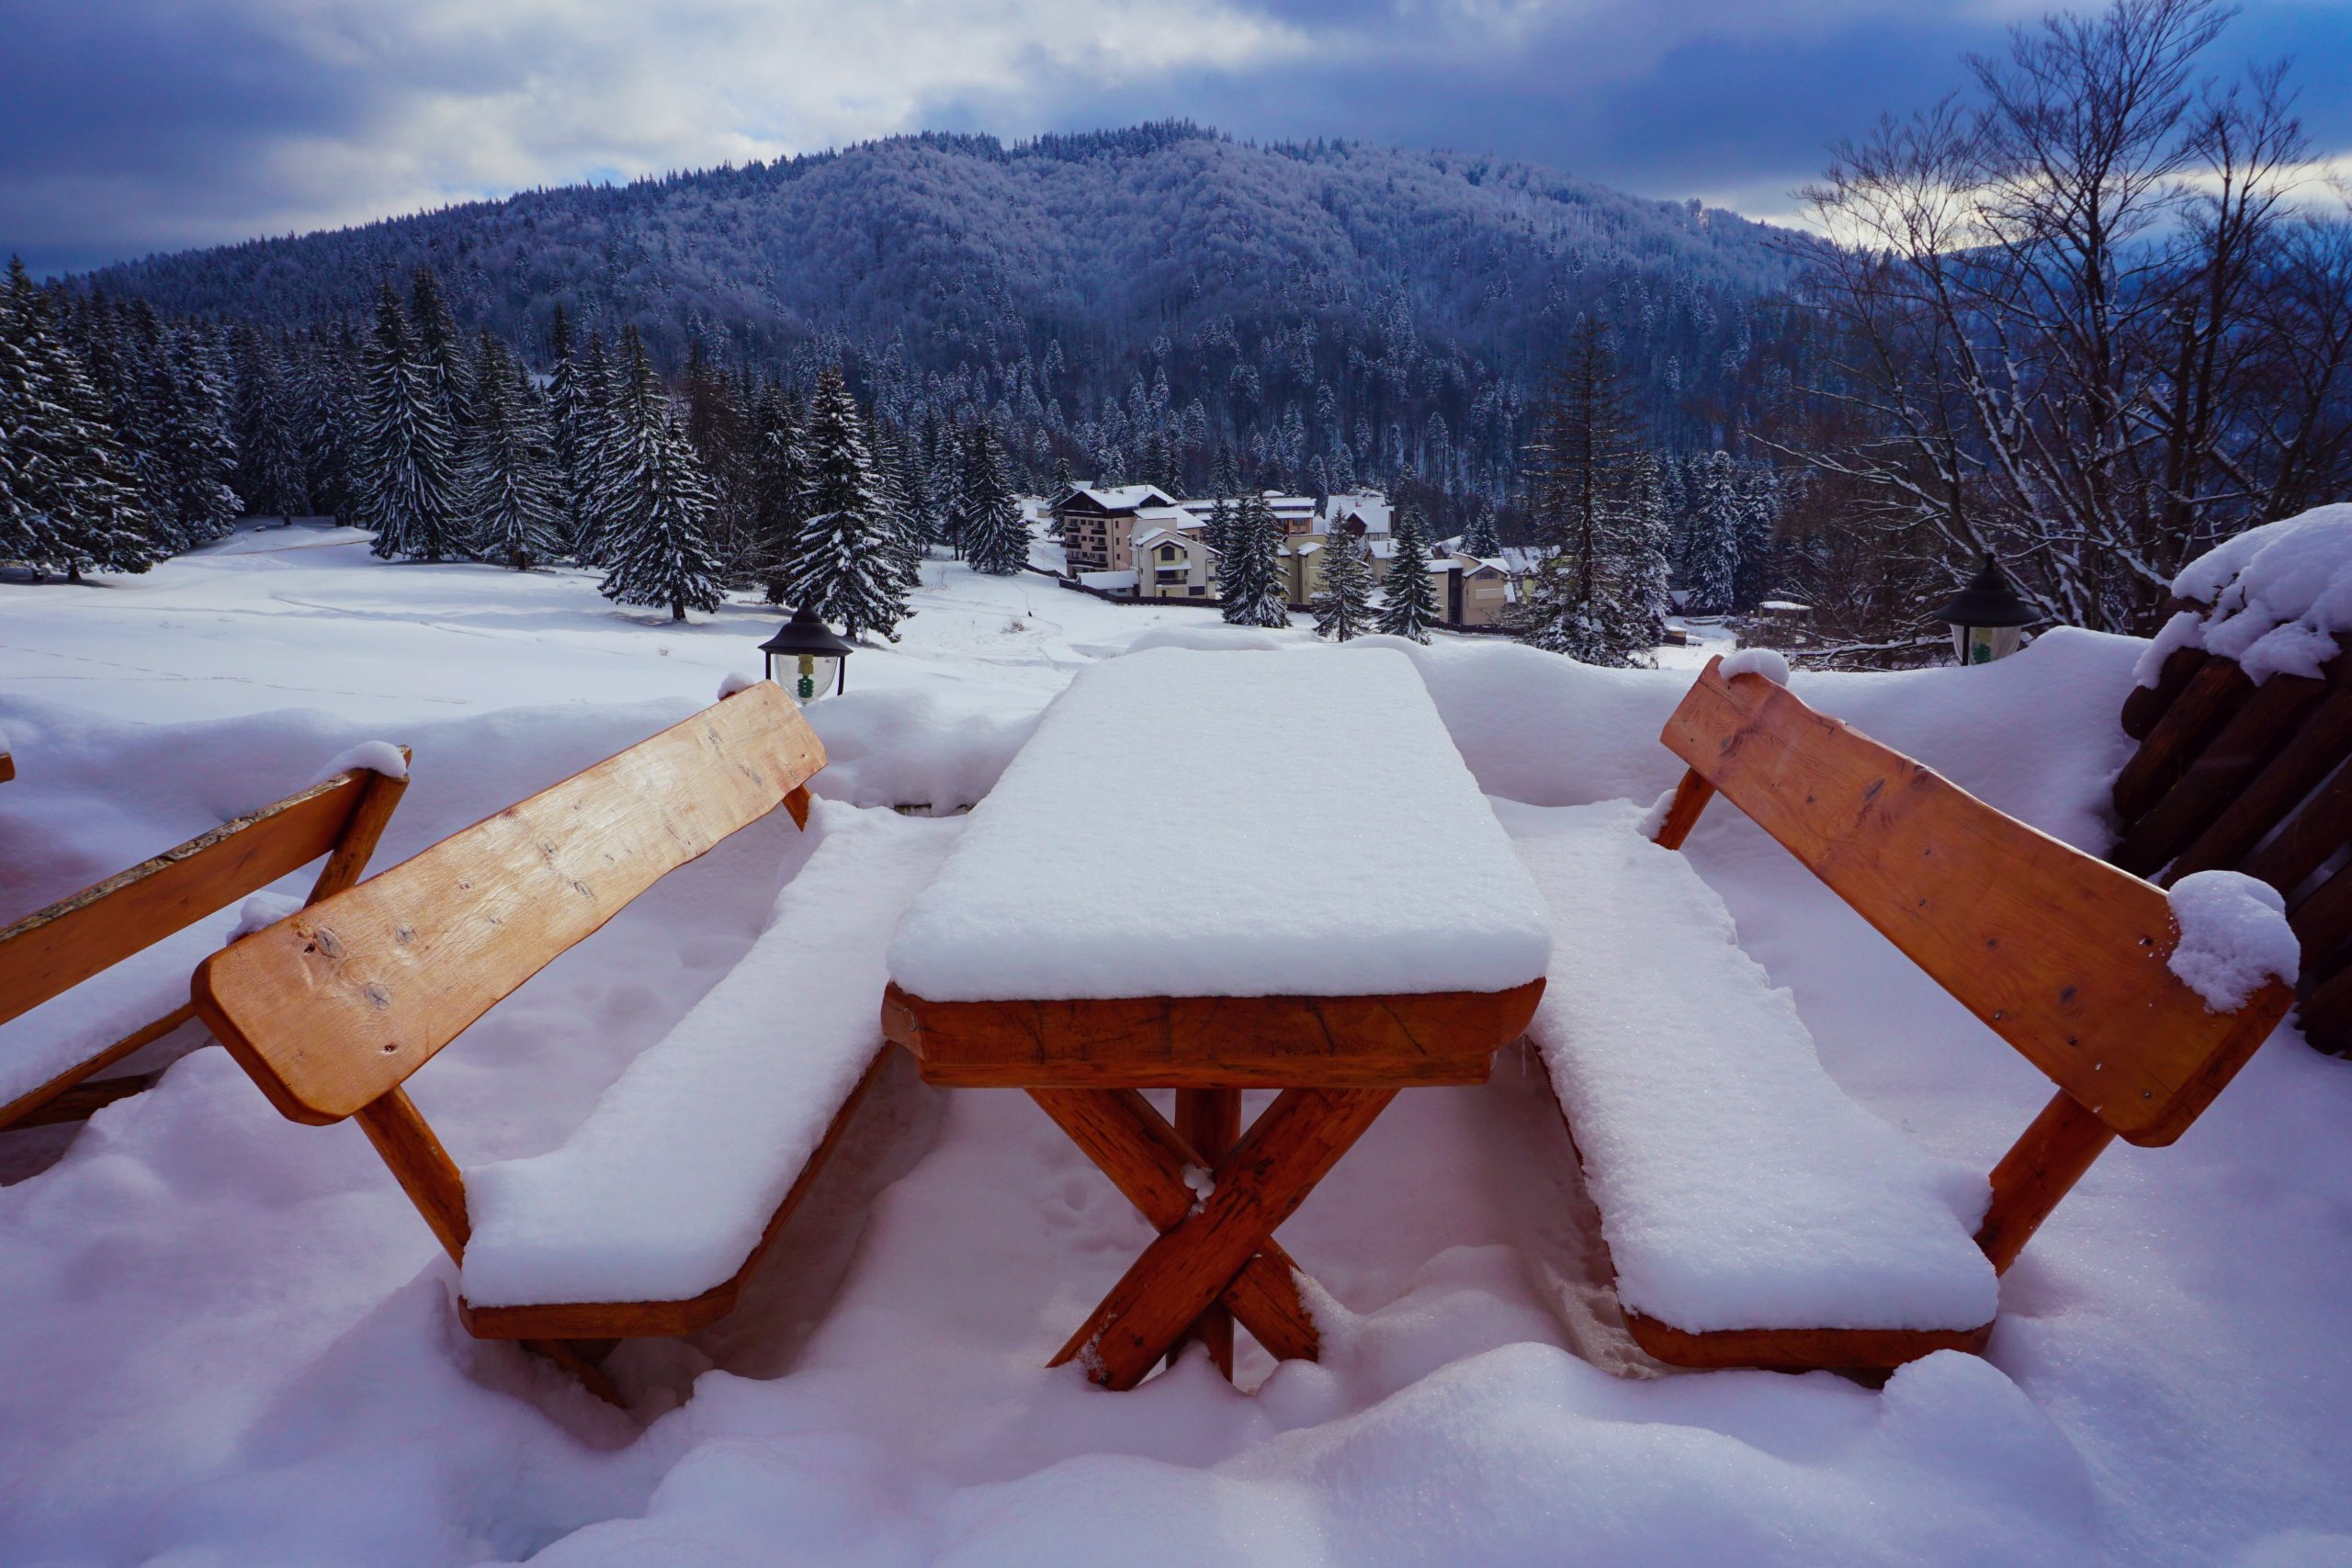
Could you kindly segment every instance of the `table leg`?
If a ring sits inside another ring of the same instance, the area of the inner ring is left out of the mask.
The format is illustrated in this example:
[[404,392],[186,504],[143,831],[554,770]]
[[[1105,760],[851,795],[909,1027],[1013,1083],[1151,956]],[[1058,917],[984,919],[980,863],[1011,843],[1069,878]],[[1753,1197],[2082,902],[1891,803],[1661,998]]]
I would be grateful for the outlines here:
[[[1241,1107],[1238,1089],[1179,1089],[1176,1093],[1174,1127],[1210,1170],[1223,1159],[1239,1137]],[[1188,1329],[1186,1337],[1203,1342],[1220,1372],[1230,1382],[1233,1374],[1234,1325],[1231,1312],[1221,1303],[1211,1305]],[[1182,1354],[1182,1340],[1167,1357],[1170,1364]]]

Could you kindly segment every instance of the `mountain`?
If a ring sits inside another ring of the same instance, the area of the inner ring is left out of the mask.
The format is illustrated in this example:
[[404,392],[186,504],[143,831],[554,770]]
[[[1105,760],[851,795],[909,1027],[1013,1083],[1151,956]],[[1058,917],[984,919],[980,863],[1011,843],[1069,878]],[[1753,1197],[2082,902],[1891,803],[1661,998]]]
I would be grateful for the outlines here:
[[1771,319],[1758,304],[1790,288],[1803,241],[1727,212],[1634,197],[1525,163],[1333,141],[1258,146],[1172,122],[1005,145],[989,137],[916,134],[808,156],[607,186],[544,189],[344,230],[150,258],[99,269],[78,285],[148,299],[159,310],[291,328],[362,316],[379,279],[434,267],[460,319],[537,347],[558,301],[592,331],[636,324],[661,362],[674,368],[695,348],[719,363],[767,364],[805,380],[821,360],[846,358],[882,413],[905,423],[978,409],[1000,422],[1019,461],[1199,479],[1222,441],[1272,479],[1336,485],[1408,472],[1444,492],[1507,494],[1525,407],[1548,357],[1579,313],[1597,310],[1615,325],[1657,439],[1670,447],[1721,444],[1764,383]]

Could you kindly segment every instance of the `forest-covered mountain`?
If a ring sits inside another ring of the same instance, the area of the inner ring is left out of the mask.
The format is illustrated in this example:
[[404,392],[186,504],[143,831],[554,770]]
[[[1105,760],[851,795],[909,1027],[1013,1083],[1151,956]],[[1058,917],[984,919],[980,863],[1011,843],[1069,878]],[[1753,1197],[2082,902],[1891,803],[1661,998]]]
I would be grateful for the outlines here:
[[842,361],[879,416],[903,428],[985,416],[1033,479],[1059,458],[1104,478],[1148,477],[1197,488],[1225,442],[1267,481],[1317,488],[1415,478],[1471,511],[1511,495],[1530,404],[1547,365],[1581,313],[1608,319],[1656,443],[1709,449],[1731,439],[1773,379],[1760,301],[1787,288],[1797,265],[1790,235],[1722,211],[1634,197],[1524,163],[1349,143],[1247,144],[1182,123],[1004,144],[987,137],[920,134],[831,152],[605,186],[546,189],[350,229],[150,258],[104,268],[77,285],[146,299],[161,311],[295,329],[363,318],[381,280],[437,271],[462,328],[486,327],[540,361],[558,303],[583,333],[638,328],[657,366],[675,370],[693,353],[810,386],[820,365]]

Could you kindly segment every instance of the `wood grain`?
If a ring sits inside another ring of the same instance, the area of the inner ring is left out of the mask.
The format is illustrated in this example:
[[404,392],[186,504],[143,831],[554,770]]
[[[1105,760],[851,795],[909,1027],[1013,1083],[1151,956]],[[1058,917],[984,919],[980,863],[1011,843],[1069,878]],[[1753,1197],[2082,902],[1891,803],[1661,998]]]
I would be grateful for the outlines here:
[[[194,1019],[193,1006],[185,1005],[135,1030],[85,1059],[67,1068],[37,1088],[0,1109],[0,1129],[21,1125],[31,1126],[87,1116],[101,1106],[123,1096],[121,1092],[69,1099],[78,1094],[76,1088],[106,1068]],[[143,1075],[139,1082],[151,1084],[154,1075]],[[87,1106],[77,1111],[71,1106]]]
[[1642,1349],[1656,1359],[1684,1368],[1715,1370],[1744,1368],[1792,1372],[1814,1371],[1888,1371],[1942,1349],[1981,1353],[1991,1337],[1992,1323],[1967,1330],[1748,1329],[1696,1333],[1674,1328],[1629,1310],[1625,1314],[1628,1329]]
[[233,901],[267,886],[337,846],[373,774],[348,773],[248,813],[14,923],[0,933],[0,1023],[11,1020]]
[[[1134,1089],[1035,1089],[1029,1091],[1035,1100],[1158,1231],[1171,1229],[1190,1213],[1196,1196],[1185,1180],[1187,1167],[1214,1168]],[[1269,1236],[1219,1298],[1262,1347],[1279,1359],[1318,1358],[1319,1336],[1299,1295],[1295,1265],[1276,1241]]]
[[[1174,1130],[1194,1150],[1198,1167],[1212,1171],[1238,1140],[1240,1131],[1241,1090],[1228,1088],[1177,1089]],[[1186,1331],[1185,1339],[1202,1343],[1221,1373],[1230,1382],[1233,1373],[1234,1320],[1230,1312],[1220,1304],[1211,1303]],[[1169,1354],[1170,1364],[1182,1351],[1182,1343]]]
[[2211,657],[2201,647],[2190,646],[2175,649],[2162,668],[2155,687],[2134,687],[2126,698],[2120,712],[2120,724],[2125,733],[2134,739],[2144,739]]
[[1216,1088],[1361,1087],[1484,1082],[1495,1050],[1522,1034],[1543,993],[1541,979],[1508,991],[1429,993],[1378,997],[1135,998],[1056,1001],[933,1002],[890,986],[883,1008],[885,1033],[916,1056],[927,1083],[962,1087],[1146,1087]]
[[2168,885],[2199,870],[2235,868],[2352,751],[2352,689],[2337,689],[2301,723],[2269,763],[2217,815],[2210,826],[2175,859],[2163,880]]
[[654,881],[770,811],[824,763],[822,746],[782,690],[763,682],[444,840],[406,862],[287,919],[206,961],[195,976],[198,1012],[285,1116],[321,1124],[352,1114],[399,1085],[496,1003],[567,949],[594,931]]
[[2352,761],[2346,761],[2317,790],[2242,867],[2245,872],[2290,895],[2352,840]]
[[2119,774],[2112,788],[2112,802],[2125,821],[2136,820],[2156,803],[2236,710],[2253,686],[2237,663],[2209,658],[2197,671],[2177,701],[2170,705]]
[[2158,1145],[2177,1139],[2265,1038],[2288,1004],[2288,988],[2271,986],[2234,1014],[2216,1014],[2165,966],[2178,938],[2163,892],[1996,811],[1917,762],[1809,708],[1785,689],[1757,677],[1725,682],[1713,660],[1668,723],[1662,739],[1984,1022],[2130,1142]]
[[2245,791],[2329,690],[2326,681],[2279,674],[2256,688],[2155,804],[2130,826],[2110,858],[2115,864],[2142,876],[2154,874],[2204,830]]
[[1112,1389],[1129,1389],[1141,1380],[1239,1271],[1393,1098],[1396,1089],[1288,1089],[1258,1118],[1217,1170],[1215,1191],[1193,1212],[1150,1244],[1055,1360],[1082,1357],[1091,1379]]

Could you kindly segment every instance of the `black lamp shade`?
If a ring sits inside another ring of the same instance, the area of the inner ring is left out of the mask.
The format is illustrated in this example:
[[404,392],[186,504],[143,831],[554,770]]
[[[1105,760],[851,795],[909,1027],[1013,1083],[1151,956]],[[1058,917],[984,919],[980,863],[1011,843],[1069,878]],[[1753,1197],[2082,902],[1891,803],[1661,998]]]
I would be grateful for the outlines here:
[[768,660],[768,674],[800,701],[807,702],[835,694],[845,684],[844,662],[854,646],[833,633],[811,609],[804,606],[773,637],[759,647]]
[[1962,663],[1984,663],[2005,657],[2018,647],[2021,629],[2039,618],[2038,613],[2017,595],[2008,579],[1988,551],[1978,575],[1964,588],[1934,612],[1935,617],[1951,626],[1956,651]]

